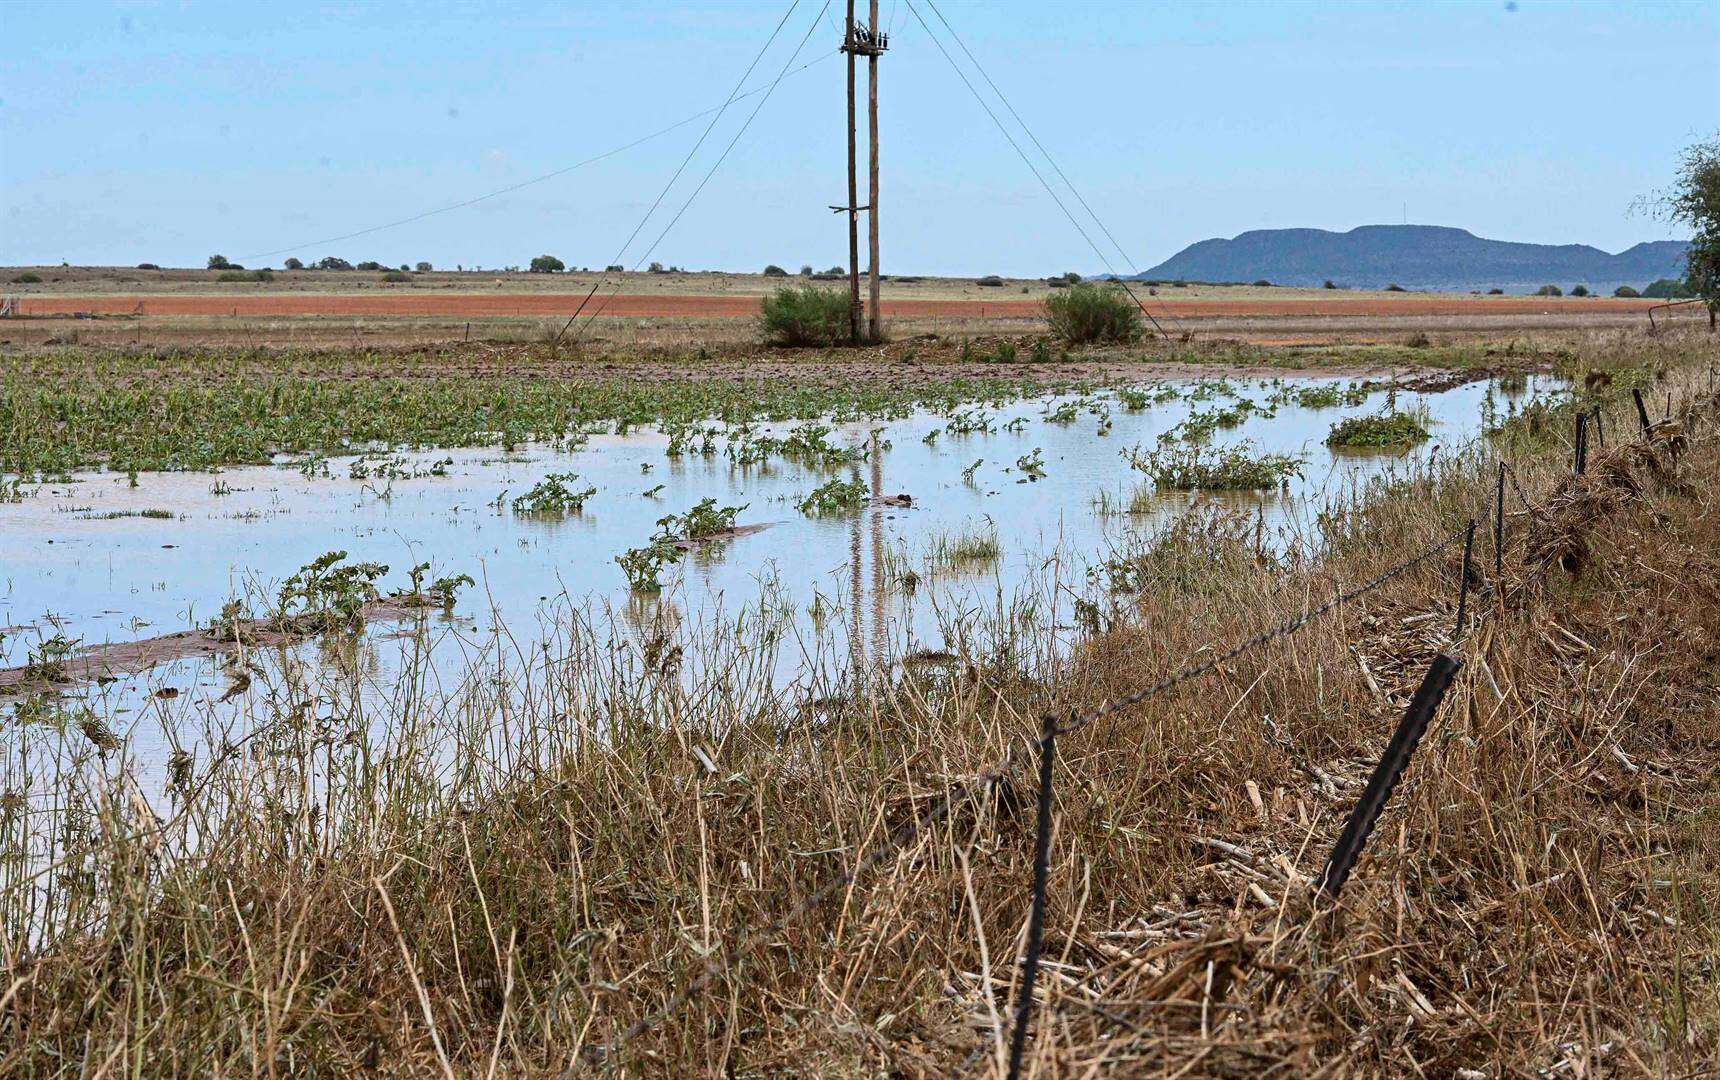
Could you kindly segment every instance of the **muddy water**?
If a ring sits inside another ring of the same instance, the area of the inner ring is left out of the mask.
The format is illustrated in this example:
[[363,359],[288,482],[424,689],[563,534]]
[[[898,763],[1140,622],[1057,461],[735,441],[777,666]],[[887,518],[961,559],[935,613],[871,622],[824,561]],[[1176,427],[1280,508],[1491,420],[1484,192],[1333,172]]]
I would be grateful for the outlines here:
[[[715,438],[712,453],[669,456],[670,436],[654,431],[595,436],[576,448],[393,454],[354,456],[202,474],[86,475],[36,488],[19,503],[0,505],[0,666],[21,664],[41,641],[59,634],[87,645],[144,639],[205,623],[236,597],[261,612],[284,578],[331,549],[392,567],[382,587],[405,588],[407,568],[428,561],[431,577],[468,573],[478,584],[460,595],[453,620],[435,622],[443,653],[457,658],[474,639],[502,626],[525,646],[567,606],[612,607],[634,621],[667,612],[687,626],[728,617],[768,601],[805,635],[817,637],[836,612],[849,649],[940,648],[951,611],[978,610],[1038,581],[1050,560],[1100,559],[1131,534],[1151,530],[1201,496],[1169,494],[1153,499],[1146,515],[1118,512],[1147,481],[1121,453],[1136,444],[1149,449],[1192,413],[1249,399],[1265,407],[1277,385],[1234,379],[1224,388],[1169,383],[1180,395],[1131,412],[1110,392],[959,410],[969,420],[985,415],[985,432],[951,433],[952,417],[922,414],[887,423],[839,425],[829,442],[868,448],[865,460],[831,469],[782,459],[737,466]],[[1435,422],[1433,439],[1408,453],[1333,452],[1323,442],[1334,421],[1382,409],[1387,390],[1353,406],[1313,409],[1285,403],[1210,437],[1213,447],[1240,443],[1306,458],[1303,474],[1278,491],[1226,500],[1258,509],[1270,543],[1307,542],[1313,507],[1365,479],[1467,443],[1480,432],[1487,400],[1509,407],[1485,382],[1432,394],[1398,393],[1397,407],[1425,406]],[[665,593],[646,601],[630,595],[615,555],[645,543],[665,514],[683,512],[704,498],[743,506],[738,522],[769,527],[689,553],[665,574]],[[91,691],[109,708],[131,709],[163,685],[206,702],[224,694],[228,681],[207,660],[162,666]],[[556,521],[516,515],[508,504],[550,473],[571,473],[595,492],[581,512]],[[859,479],[877,496],[908,495],[907,505],[876,504],[858,513],[810,517],[795,506],[804,495],[831,478]],[[995,535],[999,557],[941,567],[928,560],[942,540]],[[369,634],[371,683],[381,687],[399,663],[396,626]],[[801,674],[791,655],[773,677],[792,680]],[[920,580],[916,591],[900,587],[907,569]],[[1530,383],[1529,395],[1555,389]]]

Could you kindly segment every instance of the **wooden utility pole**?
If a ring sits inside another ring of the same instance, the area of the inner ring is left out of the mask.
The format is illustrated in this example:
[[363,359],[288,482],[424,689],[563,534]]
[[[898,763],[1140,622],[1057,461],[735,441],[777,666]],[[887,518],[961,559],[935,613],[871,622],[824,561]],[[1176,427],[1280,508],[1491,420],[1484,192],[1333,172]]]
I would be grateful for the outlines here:
[[867,340],[874,344],[881,341],[879,224],[878,215],[879,193],[878,58],[884,44],[879,28],[879,0],[870,0],[870,49],[868,53],[869,131],[869,277]]
[[855,0],[847,0],[846,32],[843,49],[847,58],[848,153],[848,197],[847,201],[850,257],[850,342],[853,346],[861,343],[861,304],[859,284],[859,264],[857,182],[856,79]]

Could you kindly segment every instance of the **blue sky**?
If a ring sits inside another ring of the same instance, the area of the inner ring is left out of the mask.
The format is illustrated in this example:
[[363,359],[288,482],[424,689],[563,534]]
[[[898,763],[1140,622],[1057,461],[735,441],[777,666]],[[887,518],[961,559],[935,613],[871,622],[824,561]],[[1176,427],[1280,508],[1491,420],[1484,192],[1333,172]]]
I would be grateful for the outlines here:
[[[499,198],[349,241],[311,243],[475,196],[568,166],[720,104],[791,3],[608,3],[93,3],[14,0],[0,5],[0,262],[199,265],[213,251],[258,266],[292,255],[496,267],[550,251],[575,266],[609,263],[709,120],[699,120],[625,152]],[[1139,268],[1159,262],[1190,242],[1256,228],[1411,222],[1459,226],[1491,238],[1620,247],[1677,234],[1630,205],[1668,182],[1679,148],[1720,128],[1720,3],[1554,3],[1550,2],[1181,4],[934,1]],[[1102,267],[963,85],[903,0],[880,0],[894,42],[882,64],[884,265],[891,273],[1032,274]],[[784,80],[653,258],[695,269],[844,262],[845,229],[827,207],[844,200],[843,65],[836,53],[840,0],[820,20],[798,62],[824,59]],[[640,257],[760,100],[732,104],[624,262]],[[801,0],[747,85],[767,85],[813,24],[823,0]],[[912,1],[953,54],[962,57],[925,0]]]

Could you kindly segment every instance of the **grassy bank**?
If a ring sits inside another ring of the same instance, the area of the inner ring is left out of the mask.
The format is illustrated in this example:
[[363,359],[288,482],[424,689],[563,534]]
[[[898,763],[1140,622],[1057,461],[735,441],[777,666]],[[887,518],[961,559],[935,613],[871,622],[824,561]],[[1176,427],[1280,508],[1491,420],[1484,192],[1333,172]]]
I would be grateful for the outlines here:
[[[575,623],[541,646],[502,640],[467,673],[417,672],[387,700],[286,678],[252,705],[255,737],[213,730],[151,809],[116,752],[30,735],[49,767],[26,769],[15,732],[0,820],[6,1007],[0,1010],[0,1067],[10,1071],[259,1072],[543,1072],[568,1070],[601,1048],[630,1075],[947,1073],[1000,1047],[1027,916],[1035,780],[1017,770],[800,918],[796,904],[875,853],[895,829],[1038,733],[1040,719],[1113,699],[1379,573],[1491,507],[1494,473],[1487,453],[1382,485],[1328,516],[1329,555],[1284,563],[1260,557],[1245,521],[1194,518],[1159,544],[1117,554],[1112,588],[1084,597],[1091,632],[1061,661],[1050,636],[1071,634],[1067,596],[1039,617],[1004,609],[935,662],[779,692],[758,665],[768,621],[719,628],[697,642],[649,625],[630,636]],[[1619,445],[1636,423],[1633,403],[1594,381],[1614,441],[1590,458],[1590,480],[1570,482],[1567,414],[1536,411],[1495,441],[1533,507],[1512,500],[1503,574],[1482,543],[1466,665],[1337,911],[1316,913],[1307,887],[1429,658],[1449,644],[1461,558],[1453,549],[1301,632],[1060,742],[1042,1007],[1031,1051],[1041,1074],[1403,1072],[1684,1072],[1713,1059],[1720,1022],[1716,983],[1715,709],[1720,656],[1720,442],[1701,349],[1656,353],[1679,407],[1645,452]],[[708,969],[716,974],[684,1003],[675,990]],[[688,685],[676,676],[682,654],[706,673]],[[195,715],[161,712],[168,731]],[[667,1023],[638,1028],[671,1003]]]

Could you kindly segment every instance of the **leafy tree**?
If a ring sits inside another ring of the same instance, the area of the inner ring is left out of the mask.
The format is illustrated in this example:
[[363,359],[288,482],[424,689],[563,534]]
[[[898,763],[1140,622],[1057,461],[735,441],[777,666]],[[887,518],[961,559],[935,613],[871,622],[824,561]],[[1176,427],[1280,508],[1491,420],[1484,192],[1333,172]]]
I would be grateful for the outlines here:
[[661,262],[653,261],[648,265],[648,272],[654,274],[661,274],[667,272],[665,268]]
[[814,274],[814,268],[809,264],[803,264],[799,271],[799,275],[803,277],[812,277]]
[[354,269],[351,263],[339,257],[328,256],[321,259],[315,264],[316,269],[328,271],[349,271]]
[[417,273],[427,273],[432,271],[433,267],[431,263],[427,261],[419,261],[415,267]]
[[1570,295],[1574,297],[1586,297],[1590,295],[1590,292],[1585,285],[1579,284],[1571,288]]
[[207,269],[214,270],[222,270],[233,269],[233,266],[225,256],[218,254],[209,256],[206,265]]
[[1703,300],[1708,310],[1712,330],[1720,313],[1720,133],[1684,149],[1672,189],[1661,197],[1661,215],[1667,220],[1688,226],[1693,234],[1687,249],[1685,286],[1694,297]]
[[788,276],[786,270],[778,265],[772,264],[766,266],[762,272],[764,276],[771,277],[784,277]]
[[1547,284],[1542,286],[1536,291],[1535,295],[1543,297],[1558,297],[1563,295],[1562,291],[1557,285]]
[[356,264],[356,269],[360,271],[382,271],[388,269],[377,261],[372,260],[368,260]]
[[1613,296],[1617,298],[1637,298],[1641,294],[1634,288],[1627,285],[1622,285],[1615,289]]
[[284,268],[288,270],[302,270],[304,266],[303,262],[299,259],[295,257],[288,257],[283,264]]
[[552,273],[564,271],[566,266],[561,259],[548,254],[535,257],[530,261],[529,270],[534,273]]

